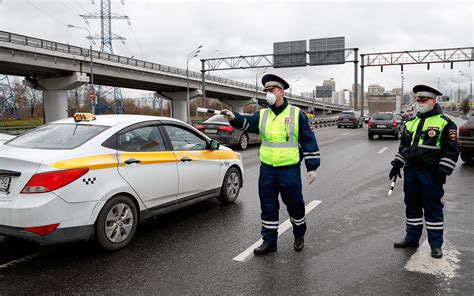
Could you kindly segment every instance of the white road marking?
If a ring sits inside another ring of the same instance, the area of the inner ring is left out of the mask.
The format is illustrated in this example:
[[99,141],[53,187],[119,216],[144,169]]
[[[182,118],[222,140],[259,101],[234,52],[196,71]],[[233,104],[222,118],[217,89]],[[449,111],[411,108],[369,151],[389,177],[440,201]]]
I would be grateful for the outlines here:
[[340,135],[342,136],[351,134],[349,131],[349,133],[344,133]]
[[450,244],[445,242],[443,248],[443,257],[439,259],[433,258],[431,256],[431,249],[426,239],[423,243],[411,257],[405,267],[406,271],[425,273],[450,279],[454,277],[458,276],[457,271],[459,268],[460,259],[459,258],[460,253]]
[[[260,239],[244,251],[237,256],[233,258],[233,260],[243,262],[251,255],[253,255],[253,249],[254,249],[260,245],[263,241],[264,240]],[[283,223],[279,225],[278,232],[278,236],[280,236],[292,226],[292,225],[289,219],[288,219],[283,222]],[[306,204],[305,211],[306,215],[322,202],[319,200],[312,200],[307,206]]]
[[35,253],[21,258],[19,259],[13,260],[4,264],[1,264],[0,266],[0,270],[9,268],[17,265],[20,264],[28,262],[44,254],[42,253]]
[[378,152],[379,154],[384,152],[384,151],[388,149],[388,147],[385,147],[383,148],[379,151]]

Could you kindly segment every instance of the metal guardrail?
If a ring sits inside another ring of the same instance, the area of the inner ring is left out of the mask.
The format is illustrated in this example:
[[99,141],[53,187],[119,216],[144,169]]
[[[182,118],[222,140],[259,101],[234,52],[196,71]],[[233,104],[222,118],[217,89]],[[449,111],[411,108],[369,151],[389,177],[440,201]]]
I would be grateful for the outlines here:
[[326,127],[334,125],[337,123],[337,117],[326,117],[324,118],[314,118],[310,119],[310,124],[314,127]]
[[[90,49],[37,38],[3,31],[0,31],[0,41],[8,42],[16,44],[49,50],[81,56],[89,58]],[[119,63],[120,64],[131,66],[140,67],[144,69],[161,71],[172,74],[176,74],[186,76],[186,70],[136,59],[117,55],[93,50],[92,55],[93,59]],[[205,79],[209,81],[230,85],[243,88],[250,90],[255,91],[255,85],[216,76],[206,75]],[[200,72],[189,71],[189,77],[201,79],[203,74]],[[309,103],[313,103],[313,100],[302,96],[292,95],[291,98],[305,101]],[[326,104],[326,107],[330,108],[333,107],[340,108],[345,106]],[[263,91],[263,87],[258,87],[259,91]],[[314,103],[323,103],[319,101],[314,101]]]
[[37,127],[38,126],[20,126],[8,127],[4,127],[0,126],[0,133],[2,133],[14,135],[18,135],[24,133]]

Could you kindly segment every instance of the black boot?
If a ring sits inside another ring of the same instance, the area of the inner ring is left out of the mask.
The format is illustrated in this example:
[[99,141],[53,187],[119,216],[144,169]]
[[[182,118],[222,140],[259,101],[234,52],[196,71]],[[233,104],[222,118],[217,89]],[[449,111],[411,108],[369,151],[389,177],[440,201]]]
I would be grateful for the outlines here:
[[443,255],[442,250],[441,248],[437,247],[432,247],[431,250],[431,256],[434,258],[442,258]]
[[418,248],[419,244],[417,243],[419,242],[409,241],[405,239],[400,242],[398,242],[394,243],[394,248]]
[[294,250],[298,252],[303,250],[304,246],[304,238],[302,237],[295,237],[294,240]]
[[265,241],[260,245],[260,246],[254,249],[254,254],[257,255],[263,255],[271,252],[275,252],[277,249],[277,248],[276,244],[273,245]]

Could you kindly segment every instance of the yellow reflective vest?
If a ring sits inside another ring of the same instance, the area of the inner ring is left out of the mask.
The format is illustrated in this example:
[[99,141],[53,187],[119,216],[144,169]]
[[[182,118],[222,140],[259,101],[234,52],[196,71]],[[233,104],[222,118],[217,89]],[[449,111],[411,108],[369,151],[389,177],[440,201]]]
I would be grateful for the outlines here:
[[259,154],[261,162],[268,165],[277,167],[298,164],[300,160],[298,136],[299,132],[299,108],[288,104],[286,108],[281,113],[277,115],[269,108],[259,110],[259,128],[261,143]]

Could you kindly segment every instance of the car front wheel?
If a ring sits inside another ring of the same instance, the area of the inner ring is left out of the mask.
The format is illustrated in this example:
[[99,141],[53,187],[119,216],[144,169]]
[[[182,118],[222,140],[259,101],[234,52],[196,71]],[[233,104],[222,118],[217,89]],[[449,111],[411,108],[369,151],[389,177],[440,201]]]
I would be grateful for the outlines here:
[[110,251],[114,251],[125,247],[131,240],[135,232],[138,222],[138,218],[137,209],[133,201],[129,197],[122,195],[117,195],[109,200],[104,206],[99,214],[96,224],[96,234],[99,245],[104,249]]
[[220,195],[217,198],[220,202],[226,204],[233,203],[238,197],[241,185],[241,177],[239,171],[235,167],[231,167],[226,173],[223,182]]
[[461,158],[466,164],[470,165],[474,165],[474,155],[466,152],[461,152],[460,154]]

